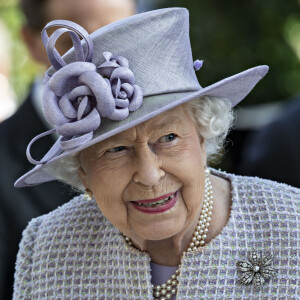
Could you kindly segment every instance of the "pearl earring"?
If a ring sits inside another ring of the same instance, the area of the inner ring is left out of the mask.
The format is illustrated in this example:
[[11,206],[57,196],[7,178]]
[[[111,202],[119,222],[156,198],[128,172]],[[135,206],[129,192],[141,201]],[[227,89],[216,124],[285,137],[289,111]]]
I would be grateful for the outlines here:
[[88,200],[89,200],[93,199],[93,194],[89,189],[85,189],[84,196],[85,199]]
[[206,166],[204,168],[206,178],[207,177],[211,174],[209,173],[211,173],[209,168]]

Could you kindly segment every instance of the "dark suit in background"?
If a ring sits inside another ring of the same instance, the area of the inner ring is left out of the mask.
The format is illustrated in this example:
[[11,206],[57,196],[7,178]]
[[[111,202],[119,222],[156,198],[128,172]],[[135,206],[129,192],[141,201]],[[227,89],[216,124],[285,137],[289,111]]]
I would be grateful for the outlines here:
[[250,136],[244,143],[242,155],[242,162],[238,168],[237,173],[244,175],[258,176],[264,178],[286,183],[300,188],[300,96],[287,102],[281,116],[275,121],[250,135]]
[[[50,182],[36,187],[16,189],[13,185],[16,179],[33,167],[27,160],[25,156],[26,147],[30,141],[35,135],[48,130],[38,115],[32,103],[31,93],[16,113],[10,118],[0,124],[0,299],[11,299],[13,284],[13,278],[15,262],[21,235],[23,230],[31,219],[54,209],[71,199],[75,195],[68,186],[58,182]],[[53,143],[53,139],[50,135],[36,142],[32,149],[32,155],[36,158],[41,158],[40,155],[46,153],[50,148]]]

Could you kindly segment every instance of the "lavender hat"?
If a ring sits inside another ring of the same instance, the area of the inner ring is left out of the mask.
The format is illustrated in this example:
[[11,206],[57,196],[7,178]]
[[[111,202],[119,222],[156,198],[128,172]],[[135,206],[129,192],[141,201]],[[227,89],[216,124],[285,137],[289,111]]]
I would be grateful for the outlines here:
[[[56,179],[55,166],[60,163],[61,158],[68,156],[130,128],[174,107],[201,96],[207,96],[230,99],[233,107],[240,102],[265,75],[268,70],[268,66],[258,66],[222,80],[205,88],[200,87],[194,72],[202,66],[201,60],[193,62],[189,37],[189,12],[183,8],[169,8],[142,13],[113,23],[99,29],[90,35],[80,25],[67,21],[52,21],[42,30],[42,39],[53,67],[47,71],[44,81],[43,107],[46,118],[55,128],[39,135],[30,142],[27,149],[28,160],[37,166],[16,181],[15,187],[30,186]],[[61,136],[43,158],[38,162],[30,156],[30,147],[38,139],[55,131]],[[62,58],[55,49],[56,40],[65,32],[70,34],[74,47]],[[49,38],[46,30],[51,27],[60,27]],[[83,37],[83,43],[79,37]]]

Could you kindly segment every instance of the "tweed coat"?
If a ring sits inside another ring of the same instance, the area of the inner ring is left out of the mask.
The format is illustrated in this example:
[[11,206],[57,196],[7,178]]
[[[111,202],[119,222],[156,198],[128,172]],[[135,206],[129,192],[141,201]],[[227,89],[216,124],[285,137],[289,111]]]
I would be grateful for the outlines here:
[[[181,265],[181,274],[179,279],[177,299],[300,299],[300,242],[300,223],[299,219],[300,203],[300,190],[286,185],[251,177],[237,176],[214,171],[217,175],[228,179],[231,183],[232,206],[229,221],[218,236],[198,251],[183,254]],[[80,196],[50,213],[32,220],[24,232],[16,265],[14,299],[153,299],[151,286],[150,259],[149,255],[128,246],[120,233],[102,214],[93,200],[89,201]],[[237,262],[246,258],[247,254],[254,249],[263,255],[272,254],[275,274],[259,288],[252,284],[244,285],[240,282],[241,274],[237,267]]]

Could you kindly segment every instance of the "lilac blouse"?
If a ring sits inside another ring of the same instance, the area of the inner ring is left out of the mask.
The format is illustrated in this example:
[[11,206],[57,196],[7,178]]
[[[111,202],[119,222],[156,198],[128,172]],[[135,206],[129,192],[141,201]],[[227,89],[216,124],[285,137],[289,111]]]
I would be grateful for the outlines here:
[[[167,282],[167,280],[171,278],[171,277],[175,272],[177,268],[178,267],[174,267],[159,265],[152,262],[150,262],[151,270],[151,283],[154,285],[160,285]],[[176,299],[176,295],[175,295],[170,299],[174,300]]]

